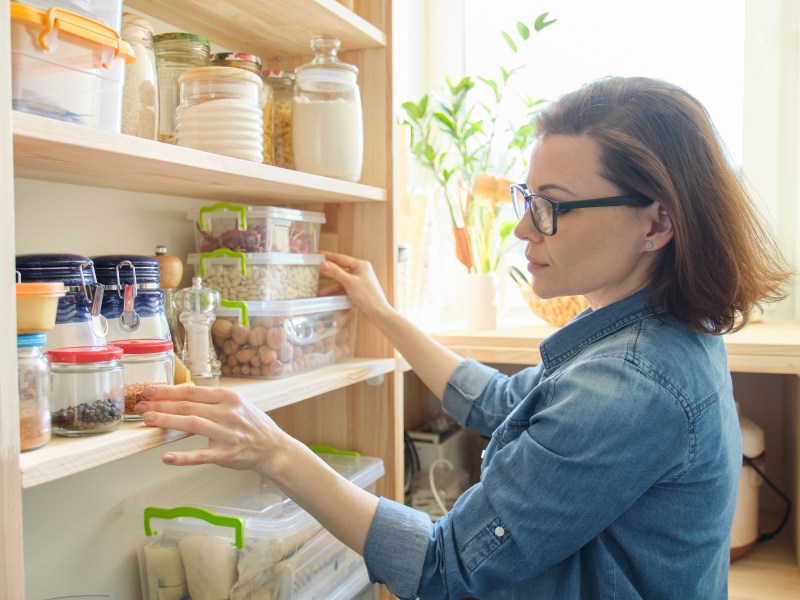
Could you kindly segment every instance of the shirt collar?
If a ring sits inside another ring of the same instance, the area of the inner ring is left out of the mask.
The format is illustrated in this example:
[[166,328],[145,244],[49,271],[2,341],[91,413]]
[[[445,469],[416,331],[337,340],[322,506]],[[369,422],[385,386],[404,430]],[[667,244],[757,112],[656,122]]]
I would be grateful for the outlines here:
[[598,340],[617,331],[633,322],[656,315],[664,314],[666,311],[660,302],[654,303],[647,298],[648,290],[642,290],[594,312],[590,307],[582,312],[566,325],[540,343],[540,353],[545,367],[548,371],[554,368],[560,363],[573,357],[584,348]]

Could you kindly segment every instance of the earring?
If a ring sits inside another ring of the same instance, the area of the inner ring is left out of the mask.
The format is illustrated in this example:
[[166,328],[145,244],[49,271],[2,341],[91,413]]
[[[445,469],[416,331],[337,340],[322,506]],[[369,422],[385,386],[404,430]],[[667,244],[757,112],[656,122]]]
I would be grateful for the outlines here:
[[644,245],[645,250],[647,251],[651,251],[653,248],[654,247],[652,242],[650,241],[646,241]]

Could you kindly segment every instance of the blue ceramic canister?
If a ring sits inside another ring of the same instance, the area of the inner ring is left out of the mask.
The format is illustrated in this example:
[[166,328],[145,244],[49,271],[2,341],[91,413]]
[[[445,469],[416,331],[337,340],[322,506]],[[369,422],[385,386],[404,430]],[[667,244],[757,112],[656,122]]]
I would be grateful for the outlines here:
[[101,309],[102,315],[108,320],[108,340],[136,339],[145,338],[167,340],[171,339],[170,333],[165,314],[163,292],[160,288],[160,261],[153,256],[139,255],[105,255],[92,257],[98,281],[106,286]]
[[59,298],[55,326],[48,334],[45,350],[63,347],[104,345],[106,341],[107,325],[106,320],[101,313],[101,305],[104,295],[104,286],[98,283],[92,261],[85,256],[74,254],[25,254],[16,256],[16,266],[19,282],[63,282],[65,289],[65,295]]

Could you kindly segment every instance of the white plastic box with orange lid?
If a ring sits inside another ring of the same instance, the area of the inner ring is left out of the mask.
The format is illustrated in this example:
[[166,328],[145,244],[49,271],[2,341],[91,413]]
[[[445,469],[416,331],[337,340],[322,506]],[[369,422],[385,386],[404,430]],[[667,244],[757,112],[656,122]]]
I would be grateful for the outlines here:
[[117,29],[81,14],[55,6],[44,10],[16,2],[10,2],[11,22],[12,102],[13,109],[120,133],[125,63],[136,60],[129,44],[121,40]]
[[[158,600],[168,598],[200,600],[267,598],[298,600],[351,598],[369,582],[363,558],[330,535],[314,518],[294,503],[270,480],[251,471],[235,471],[207,464],[170,480],[166,487],[148,491],[126,502],[125,510],[138,529],[138,554],[144,600]],[[385,473],[382,459],[359,456],[354,453],[335,454],[323,449],[319,456],[336,471],[358,486],[374,492],[376,481]],[[142,515],[144,519],[144,537],[141,531]]]

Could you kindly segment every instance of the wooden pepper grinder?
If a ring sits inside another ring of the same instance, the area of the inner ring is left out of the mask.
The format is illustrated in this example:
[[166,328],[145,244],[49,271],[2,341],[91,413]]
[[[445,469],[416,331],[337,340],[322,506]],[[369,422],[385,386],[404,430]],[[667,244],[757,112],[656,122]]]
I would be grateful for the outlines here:
[[[184,265],[179,257],[167,254],[168,250],[165,245],[157,245],[154,255],[160,262],[160,287],[163,293],[164,309],[174,348],[176,358],[182,356],[183,340],[183,330],[178,318],[178,312],[174,306],[173,299],[175,293],[182,280]],[[176,360],[175,376],[178,384],[180,366]]]

